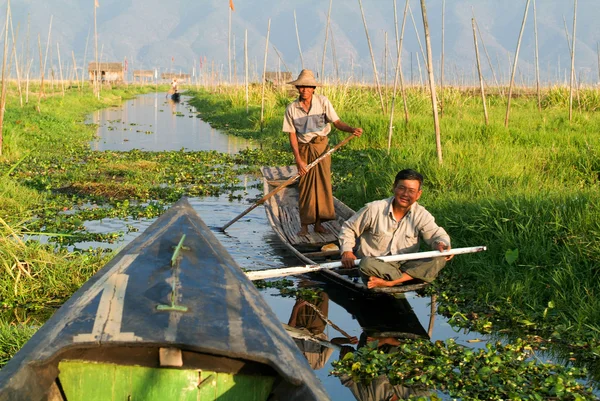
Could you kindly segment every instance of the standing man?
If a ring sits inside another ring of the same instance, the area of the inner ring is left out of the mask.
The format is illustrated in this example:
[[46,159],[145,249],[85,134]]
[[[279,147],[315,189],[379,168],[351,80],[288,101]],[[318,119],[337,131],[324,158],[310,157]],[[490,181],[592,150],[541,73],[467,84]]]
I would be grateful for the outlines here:
[[362,136],[363,128],[354,128],[341,121],[329,100],[323,95],[314,94],[316,87],[320,86],[316,81],[311,70],[303,69],[299,75],[298,79],[288,83],[297,87],[299,98],[289,105],[286,110],[283,125],[283,131],[288,133],[292,150],[300,176],[299,185],[299,206],[301,229],[298,235],[308,235],[308,225],[314,224],[314,232],[326,234],[327,230],[321,225],[325,221],[336,219],[335,215],[331,182],[331,160],[329,156],[307,171],[308,165],[328,150],[328,135],[331,131],[330,122],[338,129],[358,136]]
[[384,262],[376,258],[380,256],[419,252],[421,239],[434,250],[442,252],[451,249],[450,239],[445,230],[437,225],[433,216],[423,207],[416,203],[422,193],[423,176],[414,170],[406,169],[396,174],[393,190],[394,195],[390,198],[369,203],[344,223],[339,236],[341,247],[343,268],[352,268],[357,258],[353,251],[357,237],[360,241],[357,254],[362,257],[359,267],[362,278],[368,288],[396,286],[413,279],[417,279],[431,283],[452,256],[416,260],[401,262]]

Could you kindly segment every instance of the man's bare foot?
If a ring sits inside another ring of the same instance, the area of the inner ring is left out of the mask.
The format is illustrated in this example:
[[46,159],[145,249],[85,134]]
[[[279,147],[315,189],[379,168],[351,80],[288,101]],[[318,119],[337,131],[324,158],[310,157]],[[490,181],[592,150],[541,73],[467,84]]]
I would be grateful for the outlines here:
[[324,227],[320,225],[319,226],[315,225],[314,230],[314,232],[319,233],[325,234],[329,233],[329,230],[328,230]]
[[387,281],[383,279],[377,277],[371,276],[368,281],[367,286],[369,289],[379,287],[387,287],[391,286],[389,281]]
[[308,226],[302,225],[301,226],[301,230],[296,234],[300,236],[304,236],[308,235]]

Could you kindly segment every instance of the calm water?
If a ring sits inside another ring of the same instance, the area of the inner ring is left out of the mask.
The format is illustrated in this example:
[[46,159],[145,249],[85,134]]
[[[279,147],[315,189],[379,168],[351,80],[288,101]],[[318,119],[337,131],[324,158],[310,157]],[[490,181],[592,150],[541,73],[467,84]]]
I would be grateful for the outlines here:
[[226,153],[236,153],[240,150],[257,146],[246,140],[238,137],[226,135],[214,129],[207,123],[201,120],[193,108],[186,103],[189,97],[182,95],[180,102],[174,102],[166,97],[165,93],[153,93],[140,96],[135,99],[125,102],[122,106],[99,110],[92,115],[88,122],[98,124],[97,139],[89,144],[93,150],[107,150],[128,151],[134,149],[149,151],[179,150],[183,149],[192,151],[213,150]]
[[[232,153],[253,145],[249,142],[222,134],[197,117],[197,113],[188,105],[184,95],[180,104],[175,104],[167,100],[164,93],[141,96],[125,103],[123,107],[98,111],[91,119],[99,125],[98,139],[91,144],[94,150],[122,150],[139,149],[156,151],[185,149],[192,150],[213,150]],[[249,199],[257,199],[258,191],[250,179],[246,179],[246,188],[241,191],[242,201],[230,201],[227,195],[220,197],[190,198],[191,204],[242,268],[253,269],[276,268],[303,264],[286,250],[272,231],[262,208],[258,207],[227,229],[225,234],[218,229],[249,207]],[[385,298],[369,301],[335,287],[323,286],[322,307],[327,306],[329,320],[350,335],[360,337],[364,328],[373,328],[385,331],[398,331],[420,334],[427,333],[430,328],[430,300],[411,293],[400,299]],[[329,375],[332,361],[339,359],[340,351],[324,352],[325,348],[321,348],[316,352],[310,353],[318,376],[333,400],[353,400],[353,395],[337,378]],[[434,315],[431,330],[431,341],[455,338],[459,343],[473,347],[483,347],[485,338],[479,334],[454,331],[443,316]],[[115,219],[87,222],[88,230],[99,232],[127,231],[127,225],[133,226],[142,231],[154,220],[126,221]],[[263,295],[282,323],[288,323],[296,300],[279,296],[276,290],[264,290]],[[321,335],[325,340],[343,336],[328,324]],[[126,234],[124,241],[114,247],[122,247],[139,234]],[[316,285],[305,280],[293,279],[302,285]],[[84,248],[96,244],[78,244]]]

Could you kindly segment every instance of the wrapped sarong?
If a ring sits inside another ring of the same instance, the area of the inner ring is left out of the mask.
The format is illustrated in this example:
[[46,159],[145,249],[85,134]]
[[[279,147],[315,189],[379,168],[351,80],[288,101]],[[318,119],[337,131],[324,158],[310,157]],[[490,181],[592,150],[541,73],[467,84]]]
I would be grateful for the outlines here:
[[[314,224],[318,217],[321,222],[335,219],[335,214],[331,182],[331,157],[329,156],[322,160],[299,179],[299,211],[301,224],[305,225]],[[308,165],[328,150],[328,138],[325,136],[317,136],[309,143],[299,143],[298,146],[301,159]]]

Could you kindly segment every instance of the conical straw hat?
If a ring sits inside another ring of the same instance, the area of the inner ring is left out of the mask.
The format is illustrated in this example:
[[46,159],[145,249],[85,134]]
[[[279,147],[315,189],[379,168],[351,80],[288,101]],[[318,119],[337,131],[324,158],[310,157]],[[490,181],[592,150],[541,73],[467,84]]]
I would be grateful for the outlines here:
[[315,87],[320,86],[315,79],[312,71],[308,69],[303,69],[300,73],[298,77],[295,81],[288,82],[288,84],[296,86],[311,86]]

